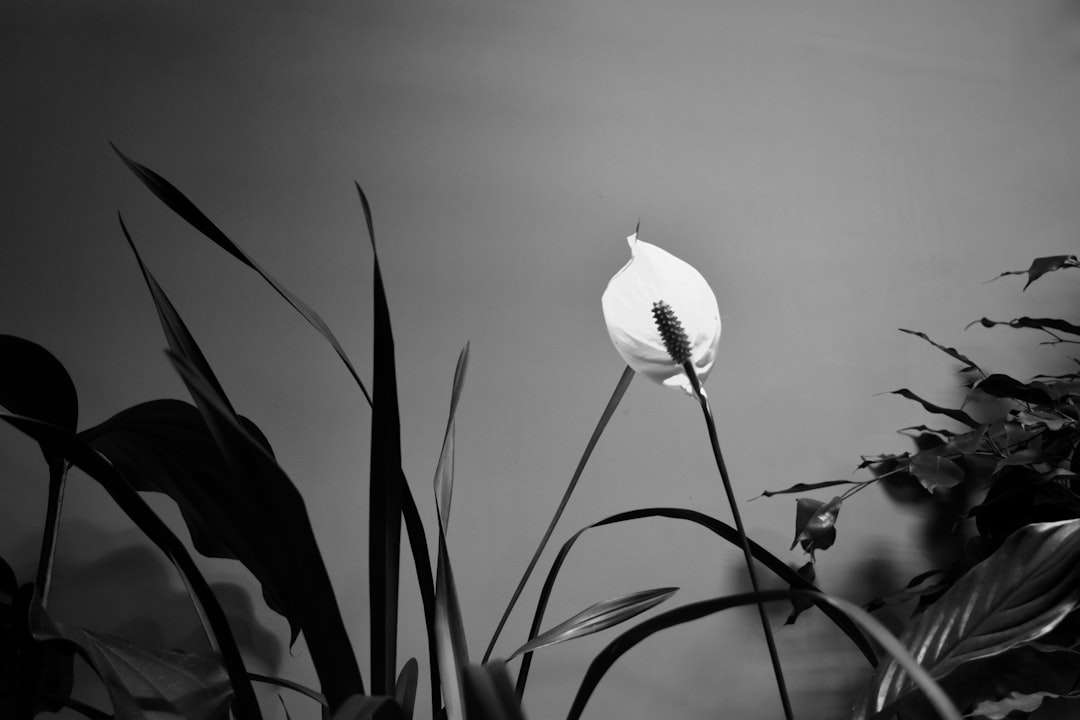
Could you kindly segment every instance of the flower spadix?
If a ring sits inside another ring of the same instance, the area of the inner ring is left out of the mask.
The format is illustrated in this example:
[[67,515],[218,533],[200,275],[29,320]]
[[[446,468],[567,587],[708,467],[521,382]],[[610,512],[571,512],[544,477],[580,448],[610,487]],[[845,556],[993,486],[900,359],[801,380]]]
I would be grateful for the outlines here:
[[610,281],[602,297],[603,312],[610,337],[618,353],[633,370],[663,385],[681,388],[693,396],[693,391],[682,365],[689,360],[701,382],[707,378],[713,366],[721,332],[721,322],[715,295],[702,275],[692,266],[655,245],[639,240],[636,232],[627,238],[632,258]]

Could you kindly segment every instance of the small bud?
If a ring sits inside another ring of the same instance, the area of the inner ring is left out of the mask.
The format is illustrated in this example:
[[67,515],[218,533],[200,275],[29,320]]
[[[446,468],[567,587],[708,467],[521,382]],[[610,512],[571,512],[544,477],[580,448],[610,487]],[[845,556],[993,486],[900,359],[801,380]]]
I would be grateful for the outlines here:
[[653,317],[666,351],[673,361],[680,366],[690,360],[691,343],[681,323],[670,306],[663,301],[653,302],[652,311]]

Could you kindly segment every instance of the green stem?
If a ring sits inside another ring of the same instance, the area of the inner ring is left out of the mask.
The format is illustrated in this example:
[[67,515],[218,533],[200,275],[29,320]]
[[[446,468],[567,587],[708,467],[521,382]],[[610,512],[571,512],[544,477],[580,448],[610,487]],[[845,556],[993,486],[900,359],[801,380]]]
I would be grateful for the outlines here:
[[[699,380],[692,364],[688,361],[682,364],[703,412],[714,456],[722,481],[738,534],[753,592],[760,591],[747,535],[737,505],[732,485],[721,450],[713,414],[708,398],[702,390]],[[793,713],[779,657],[768,617],[763,603],[758,602],[757,606],[786,720],[793,720]]]

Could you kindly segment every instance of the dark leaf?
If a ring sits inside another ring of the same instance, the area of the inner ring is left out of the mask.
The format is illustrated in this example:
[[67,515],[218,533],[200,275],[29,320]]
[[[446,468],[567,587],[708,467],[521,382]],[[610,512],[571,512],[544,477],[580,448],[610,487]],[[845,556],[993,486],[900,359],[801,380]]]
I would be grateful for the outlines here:
[[123,639],[64,626],[48,617],[39,604],[32,614],[34,636],[40,641],[58,641],[68,644],[86,660],[103,682],[109,694],[117,720],[141,720],[149,714],[161,712],[192,720],[227,720],[233,692],[228,676],[220,662],[212,658],[140,647]]
[[29,417],[72,431],[76,429],[78,410],[76,389],[64,366],[50,353],[39,345],[19,337],[10,335],[0,335],[0,404],[13,414]]
[[893,391],[889,394],[897,394],[920,403],[926,410],[932,413],[945,415],[972,428],[976,428],[980,425],[966,413],[961,410],[946,408],[932,404],[924,400],[906,388]]
[[31,634],[32,611],[41,604],[34,584],[28,583],[11,593],[11,603],[0,603],[0,717],[15,720],[28,720],[42,713],[56,713],[71,702],[74,674],[73,652],[68,648],[38,642]]
[[[581,535],[590,529],[623,522],[648,518],[666,518],[686,521],[706,528],[737,548],[741,548],[740,536],[736,529],[712,517],[691,509],[658,507],[640,509],[616,514],[580,529],[562,545],[547,575],[536,608],[530,630],[530,639],[537,636],[558,574],[569,552]],[[749,544],[752,556],[782,580],[797,589],[818,592],[816,587],[793,570],[784,562],[750,539]],[[877,656],[865,638],[845,614],[832,605],[819,605],[823,611],[856,645],[873,667],[877,665]],[[523,655],[517,683],[517,695],[523,695],[533,654],[527,652]]]
[[500,661],[494,661],[483,665],[471,665],[466,667],[463,677],[464,696],[469,720],[526,720],[519,701],[510,680],[506,664]]
[[767,491],[763,491],[760,496],[769,497],[777,495],[797,493],[835,486],[842,485],[858,485],[863,483],[855,481],[840,479],[825,481],[813,483],[798,483],[782,490]]
[[521,654],[605,630],[632,618],[660,604],[676,592],[677,588],[669,587],[633,593],[593,604],[581,612],[532,639],[511,654],[510,659]]
[[[792,597],[792,611],[785,621],[785,625],[790,625],[795,623],[799,615],[814,606],[813,603],[802,596]],[[807,562],[796,571],[799,576],[811,584],[816,580],[816,573],[813,562]]]
[[[1047,634],[1072,611],[1080,597],[1080,520],[1025,526],[1011,535],[997,551],[958,580],[938,601],[915,620],[901,636],[901,641],[936,679],[943,679],[965,664],[1000,654]],[[856,709],[856,718],[866,718],[891,705],[913,690],[910,680],[897,663],[890,661],[880,666]]]
[[357,694],[348,698],[342,703],[341,707],[332,714],[332,720],[405,720],[405,716],[401,708],[393,697],[383,696],[370,696]]
[[222,659],[236,695],[236,711],[238,720],[259,720],[261,714],[238,648],[222,608],[182,542],[145,502],[125,477],[80,437],[63,428],[18,415],[0,413],[0,418],[23,432],[83,471],[99,483],[140,530],[168,556],[182,574],[196,604],[196,610],[212,630],[222,653]]
[[990,328],[999,325],[1007,325],[1014,328],[1024,328],[1044,330],[1048,332],[1052,331],[1075,335],[1080,335],[1080,327],[1060,319],[1052,318],[1038,318],[1022,317],[1007,321],[994,321],[984,317],[977,321],[984,327]]
[[313,533],[302,496],[260,441],[255,438],[204,378],[183,358],[170,353],[170,358],[203,415],[210,430],[233,472],[237,490],[249,503],[245,517],[258,516],[259,536],[248,539],[256,546],[260,557],[267,558],[267,571],[273,573],[288,617],[294,619],[303,633],[324,693],[331,709],[336,709],[348,696],[364,692],[361,677],[330,581]]
[[1043,404],[1050,405],[1054,403],[1054,397],[1052,392],[1046,384],[1040,382],[1024,383],[1004,374],[992,374],[975,384],[974,389],[995,397],[1015,399],[1025,403]]
[[962,371],[974,370],[981,372],[980,368],[971,360],[967,357],[959,352],[954,348],[943,346],[932,340],[925,334],[921,332],[899,328],[900,331],[909,334],[922,338],[927,342],[965,365]]
[[308,697],[323,707],[328,706],[324,695],[315,690],[290,680],[278,677],[267,676],[256,673],[248,673],[249,678],[254,681],[286,688]]
[[811,498],[797,498],[797,507],[795,529],[795,537],[789,549],[793,549],[797,544],[801,544],[804,550],[812,554],[816,550],[826,550],[835,542],[836,534],[835,524],[842,501],[842,497],[835,497],[827,503]]
[[1028,275],[1028,279],[1024,286],[1023,290],[1046,273],[1069,267],[1080,267],[1080,263],[1074,255],[1061,255],[1037,258],[1033,260],[1029,268],[1025,270],[1004,271],[991,280],[1010,275]]
[[410,658],[405,664],[399,674],[395,687],[395,699],[402,709],[404,717],[409,720],[413,717],[418,681],[418,664],[415,658]]
[[209,239],[245,265],[256,272],[283,298],[307,320],[332,346],[370,403],[371,399],[363,383],[339,342],[330,329],[317,313],[267,272],[252,258],[229,238],[178,189],[154,171],[126,157],[116,146],[110,143],[114,150],[125,164],[162,202]]
[[940,489],[947,489],[960,484],[964,479],[964,471],[952,460],[943,456],[935,450],[921,452],[909,458],[909,471],[917,478],[919,482],[928,492],[933,493]]
[[399,479],[402,490],[402,512],[412,554],[424,611],[428,648],[431,689],[432,717],[436,716],[441,706],[440,698],[441,676],[439,671],[436,632],[435,588],[432,576],[430,559],[424,526],[405,476],[402,474]]

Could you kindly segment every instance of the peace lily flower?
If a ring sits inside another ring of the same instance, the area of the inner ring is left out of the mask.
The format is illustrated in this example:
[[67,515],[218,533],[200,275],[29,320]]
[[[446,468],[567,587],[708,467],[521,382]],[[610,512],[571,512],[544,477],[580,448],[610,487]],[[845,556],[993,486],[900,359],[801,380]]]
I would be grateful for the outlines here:
[[703,276],[692,266],[655,245],[639,240],[636,232],[627,237],[632,259],[610,280],[602,298],[603,313],[610,337],[618,353],[633,370],[665,386],[679,387],[693,397],[693,389],[683,367],[685,361],[691,362],[700,382],[704,382],[713,367],[721,332],[721,322],[716,298]]

